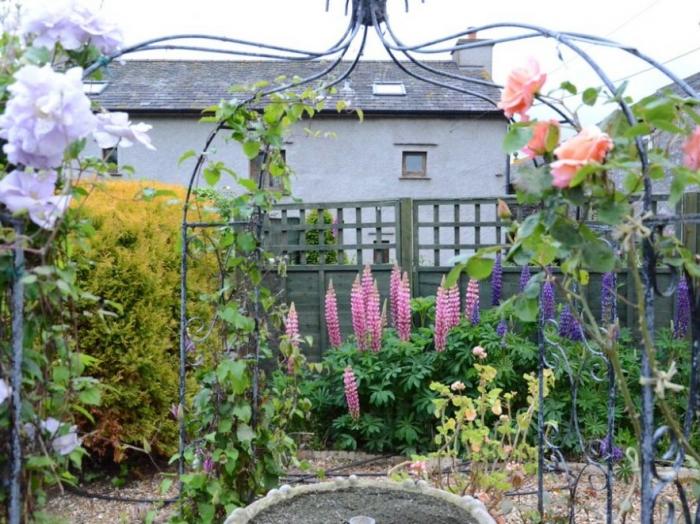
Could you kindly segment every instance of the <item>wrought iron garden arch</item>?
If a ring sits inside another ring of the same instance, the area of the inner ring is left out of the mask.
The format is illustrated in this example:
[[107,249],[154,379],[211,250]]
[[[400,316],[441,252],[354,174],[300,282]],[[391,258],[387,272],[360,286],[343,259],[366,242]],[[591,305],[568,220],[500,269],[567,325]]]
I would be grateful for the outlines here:
[[[322,51],[296,49],[228,37],[199,34],[181,34],[151,39],[100,59],[85,71],[85,78],[123,55],[152,50],[185,50],[298,62],[332,58],[328,65],[315,74],[268,89],[262,93],[263,97],[317,81],[326,89],[343,81],[353,72],[361,56],[369,29],[375,31],[392,61],[406,74],[431,84],[482,99],[496,106],[498,102],[468,87],[474,85],[501,87],[489,81],[442,71],[420,59],[419,55],[428,55],[536,38],[549,39],[575,53],[593,70],[607,90],[615,94],[617,87],[606,73],[580,45],[587,44],[617,49],[633,56],[664,74],[688,97],[698,98],[693,88],[659,62],[635,49],[604,38],[578,33],[553,31],[536,25],[515,23],[495,23],[476,27],[419,44],[406,45],[392,28],[387,13],[387,0],[346,0],[345,9],[349,22],[344,32],[334,45]],[[687,496],[676,475],[684,460],[684,449],[675,443],[662,458],[673,459],[673,473],[662,475],[654,468],[657,457],[656,445],[668,434],[668,428],[654,426],[654,394],[652,385],[642,385],[641,414],[641,523],[653,523],[655,505],[660,491],[671,482],[677,485],[684,523],[700,524],[700,504],[692,511]],[[23,327],[23,250],[18,242],[14,250],[14,276],[12,290],[12,452],[10,490],[10,524],[19,524],[21,503],[20,480],[21,473],[20,422],[19,418]],[[188,337],[187,298],[188,242],[192,229],[238,225],[225,222],[197,222],[190,219],[192,196],[204,164],[207,152],[224,126],[218,125],[208,136],[190,176],[183,211],[181,238],[180,369],[179,404],[184,405]],[[698,377],[700,370],[700,294],[691,286],[692,363],[687,412],[683,425],[685,433],[689,433],[700,404]],[[686,223],[700,224],[700,214],[652,216],[652,192],[647,149],[638,137],[636,147],[644,179],[642,206],[646,215],[645,224],[653,228]],[[554,444],[546,437],[543,409],[538,413],[538,512],[544,514],[544,475],[545,469],[566,464]],[[654,331],[654,295],[673,292],[675,281],[669,290],[660,290],[656,278],[657,261],[651,242],[644,245],[642,268],[647,326]],[[612,489],[612,459],[598,461],[588,455],[587,465],[604,471],[607,496],[606,522],[613,522]],[[544,326],[541,322],[538,329],[539,351],[539,403],[544,404],[542,372],[551,362],[550,343],[544,333]],[[511,29],[516,33],[505,37],[446,44],[459,38],[499,29]],[[609,366],[606,375],[599,378],[608,382],[611,401],[608,418],[610,435],[614,432],[615,378]],[[254,356],[253,413],[258,403],[258,374],[260,355],[257,347]],[[258,211],[247,224],[261,240],[263,215]],[[184,422],[180,420],[180,474],[184,471],[183,452],[185,444]],[[540,98],[559,118],[570,123],[569,117],[549,100]],[[629,123],[635,122],[630,106],[621,98],[618,105]],[[643,378],[651,378],[650,362],[642,351],[641,370]],[[343,60],[356,38],[361,38],[359,50],[349,62]],[[568,488],[574,498],[582,473],[571,475]],[[674,522],[674,506],[669,502],[667,522]],[[429,75],[407,68],[405,59]],[[205,42],[201,45],[181,44],[181,40]],[[15,221],[14,226],[19,238],[22,232],[21,224]],[[569,520],[575,523],[575,514],[572,506]],[[252,98],[240,102],[247,105]],[[409,2],[404,0],[408,11]]]

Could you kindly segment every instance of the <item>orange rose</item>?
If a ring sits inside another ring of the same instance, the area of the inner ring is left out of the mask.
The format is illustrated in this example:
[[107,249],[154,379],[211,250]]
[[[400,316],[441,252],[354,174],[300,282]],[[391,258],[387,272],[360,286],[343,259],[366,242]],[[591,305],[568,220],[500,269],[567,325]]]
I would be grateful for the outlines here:
[[567,188],[579,169],[588,164],[595,162],[602,162],[607,154],[613,147],[613,142],[611,138],[597,127],[593,126],[582,130],[576,135],[559,146],[554,152],[558,159],[550,165],[553,178],[553,186],[560,188]]
[[506,81],[498,107],[503,110],[506,117],[512,117],[516,114],[520,114],[523,121],[527,121],[529,118],[526,113],[532,105],[534,99],[534,95],[540,90],[546,79],[546,74],[540,71],[539,63],[535,59],[530,59],[527,66],[517,68],[511,71]]
[[683,146],[684,157],[683,160],[684,165],[693,171],[700,170],[700,126],[696,126],[695,130],[685,142]]
[[552,133],[556,133],[555,144],[558,140],[559,134],[559,123],[555,120],[549,120],[536,123],[533,132],[533,136],[528,143],[522,150],[524,154],[530,158],[534,158],[542,155],[550,151],[547,145],[550,139]]

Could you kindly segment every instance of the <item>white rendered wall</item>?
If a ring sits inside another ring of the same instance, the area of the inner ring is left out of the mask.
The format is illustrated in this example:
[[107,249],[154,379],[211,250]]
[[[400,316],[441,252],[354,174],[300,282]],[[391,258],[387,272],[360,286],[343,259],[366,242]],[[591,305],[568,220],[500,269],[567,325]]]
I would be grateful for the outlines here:
[[[504,190],[505,157],[500,148],[506,122],[499,120],[416,118],[368,118],[363,122],[350,118],[322,118],[303,122],[293,128],[285,146],[287,161],[295,172],[292,182],[294,196],[308,202],[336,200],[369,200],[401,197],[424,198],[452,198],[501,195]],[[188,149],[201,150],[212,124],[199,124],[195,117],[141,117],[133,115],[133,122],[143,121],[153,126],[150,134],[157,151],[150,151],[140,146],[119,149],[119,163],[131,165],[136,171],[135,177],[186,185],[194,162],[193,158],[178,166],[177,159]],[[224,160],[227,165],[242,176],[248,176],[248,162],[237,144],[218,137],[211,151],[211,158]],[[401,179],[402,152],[406,150],[427,151],[427,180]]]

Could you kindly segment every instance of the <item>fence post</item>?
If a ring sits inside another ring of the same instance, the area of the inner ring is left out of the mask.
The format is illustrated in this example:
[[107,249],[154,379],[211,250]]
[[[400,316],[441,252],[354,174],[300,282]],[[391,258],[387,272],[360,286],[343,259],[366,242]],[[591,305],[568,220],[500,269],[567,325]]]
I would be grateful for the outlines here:
[[[696,254],[700,253],[700,228],[697,223],[684,223],[682,226],[682,239],[686,248],[688,248],[691,252]],[[700,213],[700,192],[690,192],[683,195],[681,206],[681,215],[687,215]]]
[[413,244],[414,240],[413,207],[413,201],[409,198],[402,198],[399,202],[400,209],[399,218],[397,224],[399,243],[398,263],[404,270],[408,272],[411,289],[414,290],[414,283],[416,282],[415,273]]

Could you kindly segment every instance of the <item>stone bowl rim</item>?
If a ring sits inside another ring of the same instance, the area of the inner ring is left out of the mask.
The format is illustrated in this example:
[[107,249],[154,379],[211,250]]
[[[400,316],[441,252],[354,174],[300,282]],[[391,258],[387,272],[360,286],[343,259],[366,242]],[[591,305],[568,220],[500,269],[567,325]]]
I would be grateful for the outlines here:
[[224,524],[249,524],[251,520],[267,509],[283,501],[292,499],[302,495],[322,492],[323,493],[345,490],[354,488],[365,489],[380,489],[422,494],[457,507],[467,512],[477,524],[496,524],[496,522],[486,509],[482,502],[470,496],[461,497],[443,490],[431,487],[425,480],[408,480],[401,482],[397,482],[386,479],[360,479],[354,476],[346,478],[311,484],[305,484],[293,487],[286,485],[270,490],[266,496],[261,498],[244,508],[238,508],[229,515]]

